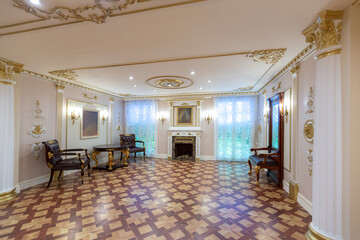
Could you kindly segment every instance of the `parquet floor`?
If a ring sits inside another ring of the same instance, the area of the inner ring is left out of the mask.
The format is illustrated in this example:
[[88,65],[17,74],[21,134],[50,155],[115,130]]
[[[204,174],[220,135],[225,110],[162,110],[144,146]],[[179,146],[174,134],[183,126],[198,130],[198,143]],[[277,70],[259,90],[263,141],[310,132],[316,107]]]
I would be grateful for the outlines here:
[[147,159],[145,164],[140,158],[137,163],[131,162],[127,168],[120,168],[111,172],[96,170],[92,170],[91,178],[85,177],[83,186],[78,173],[68,175],[59,183],[53,182],[50,188],[46,189],[46,183],[25,190],[14,200],[0,205],[0,239],[195,239],[303,239],[312,217],[295,202],[287,198],[286,192],[268,181],[265,173],[261,173],[260,186],[255,187],[255,172],[249,177],[247,164],[215,161],[203,161],[198,163],[155,159]]

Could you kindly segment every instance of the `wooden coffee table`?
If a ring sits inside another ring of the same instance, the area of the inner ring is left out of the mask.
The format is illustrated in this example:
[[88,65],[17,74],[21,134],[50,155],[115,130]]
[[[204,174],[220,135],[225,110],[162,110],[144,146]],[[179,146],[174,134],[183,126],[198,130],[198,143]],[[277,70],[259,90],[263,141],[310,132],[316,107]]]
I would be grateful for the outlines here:
[[[128,146],[117,144],[105,144],[103,145],[97,145],[93,147],[93,149],[92,158],[95,160],[96,164],[93,168],[101,169],[105,169],[110,171],[119,167],[123,167],[128,165],[127,160],[129,156],[129,150]],[[102,152],[108,152],[108,164],[104,167],[100,167],[98,166],[98,162],[97,155]],[[120,160],[120,164],[115,164],[114,161],[114,152],[116,151],[120,151],[125,154],[124,158],[123,159],[123,164],[121,164],[121,158]]]

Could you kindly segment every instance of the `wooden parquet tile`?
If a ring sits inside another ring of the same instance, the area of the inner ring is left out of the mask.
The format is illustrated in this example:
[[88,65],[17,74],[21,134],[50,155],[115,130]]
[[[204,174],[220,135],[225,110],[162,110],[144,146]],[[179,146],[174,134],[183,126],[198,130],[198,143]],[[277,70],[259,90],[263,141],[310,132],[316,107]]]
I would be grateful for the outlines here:
[[286,192],[267,180],[266,174],[261,171],[260,186],[255,185],[255,174],[248,176],[248,163],[223,162],[219,161],[187,162],[156,159],[148,159],[144,163],[141,159],[125,168],[120,168],[111,172],[92,170],[91,178],[85,178],[83,186],[78,173],[66,176],[61,183],[53,183],[48,190],[45,183],[25,190],[15,199],[0,205],[0,239],[124,239],[165,239],[177,239],[182,240],[195,239],[303,239],[312,217],[295,202],[287,197]]

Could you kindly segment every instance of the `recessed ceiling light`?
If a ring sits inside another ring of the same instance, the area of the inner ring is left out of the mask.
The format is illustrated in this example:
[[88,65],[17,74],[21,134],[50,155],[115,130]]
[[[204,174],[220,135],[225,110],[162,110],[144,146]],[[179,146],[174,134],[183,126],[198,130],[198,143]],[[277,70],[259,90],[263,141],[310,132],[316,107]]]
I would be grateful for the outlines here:
[[132,80],[133,80],[133,76],[130,76],[129,79]]
[[195,75],[195,72],[193,71],[190,72],[191,75]]
[[134,86],[135,87],[137,87],[136,83]]
[[40,5],[40,0],[30,0],[31,3],[36,5]]
[[181,91],[178,91],[179,94]]
[[154,92],[157,92],[157,90],[154,90]]
[[198,88],[201,90],[202,90],[202,87]]
[[208,79],[208,83],[211,83],[213,81],[209,80]]

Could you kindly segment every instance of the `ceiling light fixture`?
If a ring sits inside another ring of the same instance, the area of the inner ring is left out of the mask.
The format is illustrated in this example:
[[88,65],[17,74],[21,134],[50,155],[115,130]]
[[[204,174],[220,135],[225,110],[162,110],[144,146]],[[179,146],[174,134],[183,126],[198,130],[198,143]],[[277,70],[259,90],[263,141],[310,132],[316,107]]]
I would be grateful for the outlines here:
[[30,0],[31,3],[35,5],[40,5],[40,0]]
[[154,90],[154,92],[157,92],[157,90]]
[[191,75],[195,75],[195,72],[193,71],[190,72]]
[[202,87],[198,88],[201,90],[202,90]]
[[132,80],[133,80],[133,76],[130,76],[129,79]]
[[137,87],[136,83],[134,86],[135,87]]
[[211,83],[213,81],[209,80],[208,79],[208,83]]

